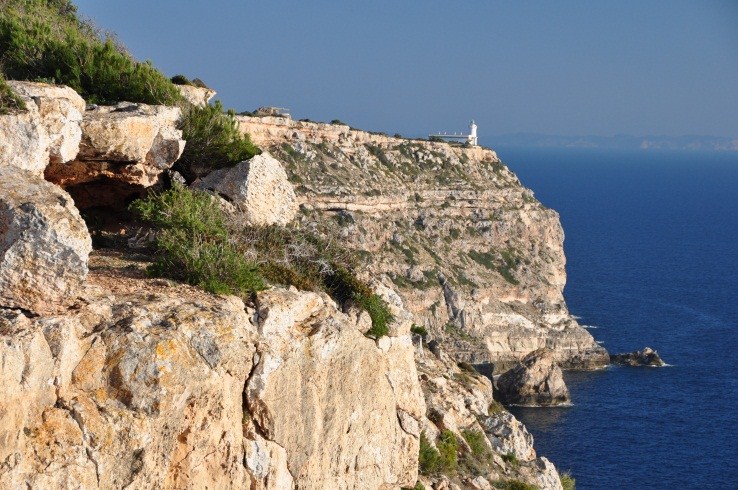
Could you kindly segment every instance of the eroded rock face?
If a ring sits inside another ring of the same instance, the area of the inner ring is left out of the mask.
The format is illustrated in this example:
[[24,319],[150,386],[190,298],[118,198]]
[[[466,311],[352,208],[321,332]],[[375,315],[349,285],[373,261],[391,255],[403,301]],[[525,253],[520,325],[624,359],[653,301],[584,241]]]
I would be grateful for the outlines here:
[[326,296],[278,289],[260,293],[256,311],[234,297],[217,297],[185,285],[169,286],[165,281],[107,275],[99,265],[90,277],[77,309],[64,315],[29,318],[17,310],[0,310],[0,377],[4,394],[0,401],[0,487],[67,488],[245,488],[259,489],[320,488],[394,488],[414,485],[417,476],[418,424],[425,410],[412,355],[409,335],[387,338],[381,345],[363,336],[369,317],[343,314]]
[[424,476],[420,479],[427,488],[454,488],[454,484],[460,484],[461,488],[488,488],[484,486],[511,480],[520,480],[542,489],[561,490],[557,469],[546,458],[538,456],[533,446],[533,438],[522,423],[493,399],[493,387],[490,380],[476,372],[470,365],[463,363],[458,364],[444,351],[439,343],[433,342],[428,346],[423,346],[417,337],[416,361],[427,406],[427,417],[421,420],[421,429],[430,441],[435,441],[443,428],[452,431],[456,436],[462,448],[462,459],[470,450],[463,435],[465,432],[482,433],[485,437],[482,441],[491,453],[491,460],[487,465],[476,463],[477,470],[469,474],[469,463],[461,463],[453,482],[446,477]]
[[86,226],[69,195],[58,187],[29,172],[9,167],[0,167],[0,307],[21,308],[39,314],[54,313],[74,301],[78,290],[87,273],[87,261],[91,248],[91,240]]
[[80,126],[86,106],[84,99],[69,87],[24,81],[12,81],[7,82],[15,92],[32,100],[37,109],[41,125],[45,130],[49,139],[49,155],[51,163],[63,163],[74,159],[77,155],[82,134]]
[[247,221],[253,225],[270,225],[275,224],[284,225],[292,221],[297,211],[297,204],[294,191],[280,162],[267,153],[262,153],[231,168],[215,170],[195,183],[195,187],[208,190],[226,198],[242,210]]
[[185,100],[196,107],[205,107],[217,93],[216,91],[209,88],[189,85],[177,85],[178,90]]
[[153,297],[141,294],[114,299],[98,298],[75,315],[43,318],[32,321],[6,310],[0,321],[0,375],[4,388],[0,410],[4,415],[0,424],[0,486],[12,489],[27,485],[36,488],[247,488],[250,479],[243,465],[242,416],[242,386],[250,368],[254,342],[241,301],[202,297],[190,303],[178,298]]
[[415,323],[426,328],[457,359],[501,374],[533,350],[545,347],[552,349],[561,365],[570,368],[597,368],[609,364],[608,354],[568,312],[562,293],[566,280],[563,233],[557,212],[544,207],[490,149],[399,138],[352,129],[345,125],[294,121],[287,117],[238,117],[241,131],[249,134],[253,142],[282,162],[295,189],[301,210],[296,217],[300,224],[330,235],[338,234],[347,246],[359,251],[368,261],[367,272],[398,292]]
[[312,293],[278,290],[259,294],[257,313],[259,320],[258,329],[263,343],[259,350],[259,358],[245,391],[251,417],[263,435],[286,450],[287,464],[298,488],[373,488],[413,486],[416,480],[418,443],[417,420],[422,417],[424,406],[417,381],[409,336],[386,339],[385,346],[378,346],[361,333],[370,327],[366,314],[351,317],[339,312],[328,297]]
[[78,155],[73,162],[52,164],[45,170],[45,178],[67,189],[73,196],[78,207],[82,209],[94,206],[126,206],[128,197],[137,195],[144,189],[155,184],[163,172],[171,167],[181,154],[185,145],[181,131],[175,128],[182,112],[178,108],[140,104],[122,103],[115,106],[98,107],[86,112],[81,124],[82,136]]
[[0,167],[8,166],[25,170],[41,175],[49,162],[49,149],[50,141],[45,128],[40,122],[39,110],[29,97],[22,97],[28,110],[12,114],[0,115]]
[[497,396],[502,403],[529,406],[554,406],[569,403],[571,399],[568,389],[565,384],[562,372],[558,366],[552,351],[544,348],[531,353],[512,369],[501,375],[497,381]]

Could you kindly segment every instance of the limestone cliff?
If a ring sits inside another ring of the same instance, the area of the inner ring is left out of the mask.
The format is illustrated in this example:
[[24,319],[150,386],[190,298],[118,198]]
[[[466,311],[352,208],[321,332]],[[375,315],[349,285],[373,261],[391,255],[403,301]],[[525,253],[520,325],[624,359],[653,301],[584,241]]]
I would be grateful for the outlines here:
[[[372,323],[367,313],[334,302],[327,294],[274,287],[245,299],[209,294],[190,286],[145,276],[151,258],[131,250],[94,250],[78,208],[122,209],[130,199],[152,188],[183,151],[177,109],[128,103],[86,110],[70,88],[12,82],[30,106],[27,112],[0,116],[0,196],[0,426],[0,488],[308,488],[394,489],[416,485],[421,443],[437,444],[436,435],[450,433],[458,445],[459,470],[424,474],[420,479],[435,489],[490,488],[491,482],[524,481],[545,489],[561,489],[555,467],[533,449],[531,436],[513,416],[493,403],[491,381],[452,356],[481,365],[490,361],[502,365],[541,345],[550,345],[568,365],[594,366],[603,352],[568,314],[561,295],[564,280],[561,230],[555,213],[542,207],[489,150],[389,138],[337,126],[286,122],[280,118],[242,119],[258,142],[280,156],[300,200],[299,225],[322,231],[339,226],[341,236],[370,262],[366,276],[389,305],[395,320],[386,336],[374,341],[364,335]],[[267,155],[226,172],[245,182],[241,204],[228,191],[220,194],[260,216],[234,216],[260,223],[285,223],[273,216],[275,206],[252,205],[281,189],[281,217],[294,215],[294,198]],[[436,341],[429,344],[410,332],[413,322],[428,325]],[[218,188],[224,175],[200,182]]]
[[429,329],[433,337],[444,341],[444,346],[456,359],[474,364],[479,370],[489,373],[490,364],[503,371],[535,349],[546,347],[553,350],[562,366],[572,368],[594,368],[608,364],[607,354],[568,312],[562,293],[566,278],[562,230],[557,212],[544,207],[490,149],[392,137],[355,130],[345,125],[299,122],[283,117],[239,117],[241,130],[250,134],[253,141],[283,161],[301,203],[300,223],[324,232],[335,232],[369,261],[369,271],[398,292],[417,323]]

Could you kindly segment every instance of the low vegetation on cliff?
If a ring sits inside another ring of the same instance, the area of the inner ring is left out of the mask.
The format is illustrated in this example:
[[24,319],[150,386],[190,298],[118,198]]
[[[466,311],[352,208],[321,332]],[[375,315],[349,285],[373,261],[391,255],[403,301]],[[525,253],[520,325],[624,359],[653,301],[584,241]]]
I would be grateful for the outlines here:
[[0,115],[2,115],[17,111],[21,111],[26,109],[25,103],[19,96],[15,94],[7,83],[2,73],[0,73]]
[[149,271],[152,275],[168,277],[195,285],[214,293],[228,293],[246,296],[265,287],[265,280],[275,284],[290,285],[306,290],[323,290],[341,304],[357,306],[368,313],[372,321],[372,328],[365,334],[376,339],[386,334],[393,319],[385,301],[373,292],[369,285],[357,277],[355,272],[360,265],[355,256],[336,242],[323,239],[304,231],[273,226],[249,226],[237,215],[228,217],[211,194],[176,185],[167,191],[151,194],[146,198],[135,201],[130,207],[141,219],[156,229],[156,259]]

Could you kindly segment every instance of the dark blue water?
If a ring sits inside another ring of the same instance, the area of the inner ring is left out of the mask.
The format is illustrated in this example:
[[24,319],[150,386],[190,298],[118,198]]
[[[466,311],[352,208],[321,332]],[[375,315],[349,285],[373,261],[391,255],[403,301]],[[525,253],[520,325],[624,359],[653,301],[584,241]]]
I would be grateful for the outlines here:
[[738,488],[738,233],[738,155],[722,153],[625,152],[572,150],[527,150],[498,148],[499,155],[544,204],[559,211],[566,236],[568,283],[565,294],[571,312],[581,318],[580,323],[598,327],[589,331],[611,352],[625,352],[651,345],[673,366],[661,369],[612,367],[600,372],[566,374],[574,403],[572,408],[515,410],[535,437],[538,451],[575,476],[578,489],[641,488]]

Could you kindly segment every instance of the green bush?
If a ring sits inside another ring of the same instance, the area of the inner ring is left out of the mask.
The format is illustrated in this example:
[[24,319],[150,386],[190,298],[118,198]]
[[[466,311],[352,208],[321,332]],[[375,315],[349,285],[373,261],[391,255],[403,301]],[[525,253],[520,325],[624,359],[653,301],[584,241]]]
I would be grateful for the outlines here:
[[481,432],[468,429],[465,429],[461,431],[462,436],[470,447],[471,451],[474,456],[483,456],[488,452],[489,448],[485,442],[486,436]]
[[153,275],[173,278],[201,287],[207,291],[219,294],[236,294],[245,295],[264,288],[264,284],[258,272],[256,265],[248,261],[230,243],[224,215],[216,202],[207,194],[176,185],[171,189],[162,193],[152,194],[145,199],[135,201],[130,207],[143,220],[158,228],[156,242],[157,258],[148,271]]
[[189,106],[185,108],[181,125],[183,136],[187,143],[181,156],[174,168],[180,172],[189,182],[210,173],[212,170],[232,166],[242,161],[247,160],[260,153],[259,149],[253,144],[248,136],[241,134],[233,111],[224,112],[221,102],[216,100],[215,104],[202,107]]
[[518,467],[520,463],[515,453],[513,452],[509,452],[501,456],[503,460],[504,461],[509,463],[514,467]]
[[304,290],[322,290],[326,292],[341,305],[354,305],[368,312],[372,321],[372,328],[366,332],[367,336],[378,338],[388,333],[389,325],[393,319],[388,306],[379,296],[375,295],[369,285],[358,278],[355,271],[359,269],[360,263],[356,254],[348,249],[336,239],[321,238],[314,234],[298,228],[285,228],[276,226],[256,227],[247,225],[236,216],[229,225],[232,235],[231,242],[244,253],[256,259],[264,277],[271,282],[284,285],[291,285]]
[[15,94],[11,88],[7,83],[2,73],[0,73],[0,115],[26,110],[26,105],[22,98]]
[[518,480],[511,479],[511,480],[498,481],[491,483],[495,488],[503,490],[537,490],[537,487]]
[[564,490],[575,490],[576,486],[576,481],[574,477],[568,472],[564,472],[566,473],[560,474],[560,481]]
[[413,322],[410,329],[411,333],[419,335],[424,338],[428,335],[428,332],[426,328],[415,324]]
[[70,86],[89,102],[100,103],[118,102],[123,100],[153,104],[174,104],[182,99],[175,86],[149,62],[138,62],[110,35],[102,37],[94,26],[77,18],[75,6],[69,0],[3,0],[0,16],[0,65],[7,76],[12,79],[49,81]]
[[441,467],[440,462],[440,456],[438,450],[430,444],[430,442],[427,438],[426,433],[421,431],[419,453],[419,472],[424,475],[432,475],[438,473]]
[[447,429],[442,431],[437,444],[442,471],[446,474],[451,474],[455,472],[458,464],[458,457],[459,443],[454,433]]

